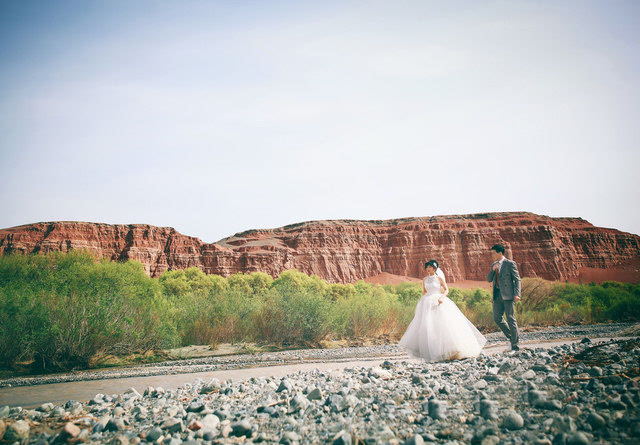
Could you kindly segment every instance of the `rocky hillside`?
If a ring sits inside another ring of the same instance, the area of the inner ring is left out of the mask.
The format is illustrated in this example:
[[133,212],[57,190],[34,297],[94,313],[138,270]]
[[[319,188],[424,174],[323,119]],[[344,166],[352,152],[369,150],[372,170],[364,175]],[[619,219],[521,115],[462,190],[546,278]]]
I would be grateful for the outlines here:
[[573,280],[585,274],[603,279],[640,282],[640,236],[611,229],[596,227],[581,218],[556,218],[522,212],[408,218],[379,221],[335,220],[305,222],[267,230],[249,230],[208,245],[197,238],[180,234],[175,229],[143,225],[116,225],[82,222],[52,222],[31,224],[0,230],[0,253],[40,253],[86,249],[99,256],[117,260],[133,259],[142,262],[150,276],[158,276],[165,271],[196,266],[207,272],[227,276],[234,273],[260,271],[276,276],[285,270],[294,268],[309,274],[315,274],[331,282],[351,282],[384,274],[420,278],[423,274],[422,264],[429,258],[439,259],[449,281],[484,280],[491,261],[489,249],[494,243],[502,243],[508,248],[507,255],[518,263],[523,276],[543,278],[553,280]]

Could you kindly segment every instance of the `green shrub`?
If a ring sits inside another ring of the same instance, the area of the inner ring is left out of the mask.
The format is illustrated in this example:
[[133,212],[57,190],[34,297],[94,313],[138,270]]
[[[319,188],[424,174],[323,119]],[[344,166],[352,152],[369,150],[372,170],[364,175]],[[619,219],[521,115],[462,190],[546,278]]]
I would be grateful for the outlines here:
[[[53,253],[43,256],[4,255],[0,259],[0,359],[4,366],[11,366],[21,360],[32,360],[34,368],[41,370],[67,369],[75,367],[86,367],[92,358],[112,354],[124,354],[136,351],[169,346],[175,343],[176,335],[162,311],[163,303],[158,283],[147,276],[141,264],[136,262],[118,263],[96,260],[90,253],[72,252],[68,254]],[[17,342],[18,346],[10,346],[11,341]]]
[[[284,345],[317,345],[326,338],[343,339],[384,336],[399,338],[413,318],[416,305],[422,294],[421,282],[381,286],[360,281],[354,284],[330,284],[316,276],[310,276],[295,270],[284,271],[276,280],[264,273],[234,274],[227,278],[206,274],[197,268],[165,272],[159,279],[149,279],[140,263],[99,261],[88,253],[72,252],[41,255],[6,255],[0,257],[0,367],[7,368],[29,362],[38,370],[69,369],[88,366],[92,360],[108,354],[121,355],[136,351],[183,345],[246,341],[276,343]],[[640,320],[640,285],[607,282],[600,285],[560,284],[537,279],[524,278],[522,284],[522,301],[515,306],[520,326]],[[449,296],[473,324],[483,331],[498,330],[492,318],[492,298],[490,292],[480,289],[460,289],[452,287]]]
[[392,334],[399,322],[403,308],[395,294],[387,291],[384,287],[359,281],[354,286],[354,293],[351,297],[336,301],[333,314],[333,329],[337,336],[345,338],[372,337],[385,334]]
[[264,299],[261,310],[253,316],[254,326],[253,339],[260,342],[270,342],[288,345],[309,345],[316,344],[325,338],[330,331],[330,301],[322,295],[303,289],[297,292],[293,291],[287,286],[280,282],[280,286],[274,288]]

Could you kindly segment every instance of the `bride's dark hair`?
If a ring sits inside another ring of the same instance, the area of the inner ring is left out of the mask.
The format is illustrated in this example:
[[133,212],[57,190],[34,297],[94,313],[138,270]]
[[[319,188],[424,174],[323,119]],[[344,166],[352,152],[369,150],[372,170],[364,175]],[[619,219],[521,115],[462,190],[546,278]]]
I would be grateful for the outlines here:
[[435,269],[437,270],[439,266],[438,262],[435,260],[429,260],[429,261],[425,263],[425,270],[428,266],[432,266]]

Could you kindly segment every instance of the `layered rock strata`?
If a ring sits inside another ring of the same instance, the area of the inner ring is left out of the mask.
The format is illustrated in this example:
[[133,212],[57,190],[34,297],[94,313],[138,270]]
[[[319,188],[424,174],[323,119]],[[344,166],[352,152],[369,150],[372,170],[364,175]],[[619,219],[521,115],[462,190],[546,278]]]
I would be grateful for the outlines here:
[[81,222],[59,222],[37,223],[0,230],[0,253],[42,253],[83,249],[113,260],[133,259],[141,262],[150,276],[157,277],[167,270],[200,267],[204,272],[227,276],[234,273],[261,271],[277,277],[283,270],[294,269],[334,282],[346,283],[383,274],[411,277],[422,277],[424,260],[438,259],[450,282],[469,280],[484,280],[491,261],[489,250],[494,243],[503,243],[507,248],[507,255],[518,263],[523,276],[544,278],[551,280],[575,280],[582,271],[621,271],[626,281],[639,282],[640,236],[611,229],[596,227],[581,218],[556,218],[522,212],[408,218],[379,221],[333,220],[305,222],[272,229],[246,231],[213,243],[205,243],[196,238],[180,234],[175,229],[148,225],[116,225]]

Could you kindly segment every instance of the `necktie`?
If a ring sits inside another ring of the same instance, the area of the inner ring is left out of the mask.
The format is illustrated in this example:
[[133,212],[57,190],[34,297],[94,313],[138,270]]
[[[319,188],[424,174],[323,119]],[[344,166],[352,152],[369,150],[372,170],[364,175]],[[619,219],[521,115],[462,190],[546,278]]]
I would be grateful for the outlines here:
[[500,267],[500,263],[498,263],[498,269],[496,271],[496,287],[499,288],[499,277]]

